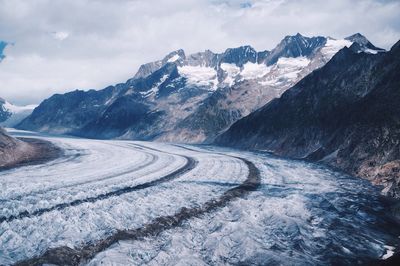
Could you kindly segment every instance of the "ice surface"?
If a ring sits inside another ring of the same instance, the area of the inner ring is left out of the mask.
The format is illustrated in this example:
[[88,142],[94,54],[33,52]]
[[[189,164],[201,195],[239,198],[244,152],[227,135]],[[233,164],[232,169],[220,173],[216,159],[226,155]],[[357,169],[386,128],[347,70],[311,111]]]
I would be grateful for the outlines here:
[[181,228],[166,231],[157,237],[138,241],[121,241],[116,245],[97,255],[88,265],[110,264],[131,265],[235,265],[239,264],[248,265],[321,265],[342,263],[347,264],[355,264],[372,258],[376,259],[394,249],[382,244],[386,241],[396,241],[395,237],[383,229],[386,225],[381,223],[385,216],[381,211],[377,191],[366,182],[312,164],[275,158],[267,154],[242,153],[232,152],[211,147],[208,151],[242,156],[256,164],[263,176],[263,187],[245,198],[236,200],[221,210],[189,221]]
[[[192,208],[201,206],[207,201],[219,198],[224,192],[244,182],[249,173],[246,163],[237,157],[242,157],[254,163],[261,173],[261,187],[245,197],[236,199],[220,209],[189,220],[181,227],[165,231],[159,235],[138,241],[122,241],[97,255],[89,265],[136,265],[141,264],[164,265],[275,264],[300,264],[315,265],[337,261],[352,263],[358,259],[379,258],[389,254],[397,240],[389,231],[390,226],[385,217],[378,190],[363,181],[313,164],[276,158],[265,153],[238,152],[234,150],[212,147],[129,141],[111,141],[78,139],[66,137],[36,136],[32,133],[13,131],[16,135],[45,138],[66,150],[64,157],[42,165],[31,166],[0,172],[0,216],[3,220],[0,225],[0,264],[11,264],[21,260],[40,255],[50,248],[65,246],[73,248],[102,239],[120,230],[140,228],[157,218],[177,213],[183,207]],[[197,162],[194,168],[162,183],[118,195],[103,198],[99,195],[150,182],[183,168],[188,162],[189,157]],[[51,206],[64,206],[46,212]],[[80,204],[68,205],[75,200]]]
[[[247,176],[247,168],[241,160],[221,155],[187,150],[171,145],[156,145],[137,142],[87,140],[68,138],[50,138],[54,143],[66,149],[66,156],[41,166],[32,166],[1,172],[0,181],[2,206],[0,216],[5,219],[0,225],[0,239],[1,245],[0,261],[10,263],[39,254],[51,247],[62,246],[75,246],[105,237],[119,229],[127,229],[139,227],[160,216],[171,215],[183,207],[201,206],[205,201],[219,196],[231,187],[242,182]],[[197,164],[195,169],[167,183],[114,197],[107,198],[49,211],[36,215],[9,220],[9,218],[26,212],[30,213],[79,200],[90,198],[110,192],[156,180],[184,166],[188,160],[182,154],[195,158]]]

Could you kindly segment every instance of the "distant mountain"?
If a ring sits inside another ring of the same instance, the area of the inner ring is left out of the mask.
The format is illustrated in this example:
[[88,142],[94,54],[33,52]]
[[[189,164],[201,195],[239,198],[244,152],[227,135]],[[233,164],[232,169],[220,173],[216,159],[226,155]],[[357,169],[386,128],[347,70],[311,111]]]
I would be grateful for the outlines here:
[[286,90],[314,70],[326,64],[337,51],[356,42],[359,52],[377,53],[382,49],[366,46],[365,39],[351,36],[347,39],[340,40],[324,37],[306,37],[299,34],[293,36],[287,36],[272,51],[257,51],[249,46],[228,49],[222,53],[207,51],[188,55],[182,50],[174,51],[161,60],[142,65],[132,79],[124,83],[111,86],[99,91],[76,91],[60,95],[54,95],[40,104],[30,116],[18,125],[19,128],[40,131],[71,134],[94,138],[111,138],[192,142],[208,142],[227,129],[231,124],[279,96]]
[[38,105],[17,106],[10,103],[1,98],[0,99],[0,126],[7,127],[14,127],[24,119],[30,115],[35,107]]
[[386,50],[377,47],[372,44],[367,38],[359,33],[354,34],[344,39],[350,41],[356,44],[357,48],[358,51],[362,50],[363,51],[374,54],[379,52],[383,52]]
[[0,98],[0,123],[6,121],[11,115],[11,114],[5,107],[4,109],[4,104],[6,103],[4,99]]
[[267,150],[279,155],[320,161],[385,186],[384,192],[388,195],[400,198],[400,40],[388,53],[373,54],[359,53],[359,47],[380,51],[358,35],[353,35],[348,39],[363,42],[356,42],[349,48],[344,48],[334,56],[332,60],[320,69],[315,71],[288,90],[279,98],[272,101],[255,112],[233,124],[230,129],[216,139],[216,144],[247,148]]

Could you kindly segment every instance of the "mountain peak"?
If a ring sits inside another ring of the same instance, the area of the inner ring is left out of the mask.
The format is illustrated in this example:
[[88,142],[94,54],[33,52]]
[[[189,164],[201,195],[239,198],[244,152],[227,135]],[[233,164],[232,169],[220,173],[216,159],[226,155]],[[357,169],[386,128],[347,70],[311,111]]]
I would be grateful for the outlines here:
[[353,42],[357,42],[359,44],[364,45],[368,45],[366,44],[370,43],[368,39],[363,35],[359,33],[356,33],[352,35],[345,38],[345,40],[348,40]]
[[301,34],[301,33],[297,33],[294,35],[288,35],[284,37],[284,39],[280,42],[288,42],[295,41],[304,40],[312,38],[315,38],[313,37],[307,37]]
[[392,46],[391,51],[393,51],[400,50],[400,40],[398,41]]
[[222,56],[221,63],[234,63],[238,65],[239,66],[241,66],[246,63],[249,62],[255,63],[257,59],[257,52],[254,48],[249,45],[246,45],[235,48],[229,48],[224,52]]
[[162,60],[164,65],[167,62],[173,62],[184,59],[186,58],[185,53],[183,49],[179,49],[170,53]]
[[370,42],[365,36],[359,33],[356,33],[352,35],[345,38],[345,39],[354,43],[357,43],[359,48],[357,49],[360,51],[371,53],[383,52],[386,50],[378,47],[377,47]]
[[327,38],[321,36],[311,37],[306,37],[298,33],[296,35],[292,35],[285,36],[283,40],[273,49],[267,59],[267,65],[275,64],[280,57],[291,57],[308,56],[314,52],[317,49],[325,45],[327,40]]
[[225,50],[225,53],[228,53],[234,51],[246,51],[244,50],[251,51],[255,51],[255,50],[252,46],[248,45],[242,45],[244,46],[240,46],[235,48],[229,48]]

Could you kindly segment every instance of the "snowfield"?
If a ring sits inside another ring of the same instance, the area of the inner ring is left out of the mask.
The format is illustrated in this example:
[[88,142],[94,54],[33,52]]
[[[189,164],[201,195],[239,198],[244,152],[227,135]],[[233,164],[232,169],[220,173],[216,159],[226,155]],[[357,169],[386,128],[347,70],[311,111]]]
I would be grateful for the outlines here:
[[385,215],[379,191],[366,182],[313,164],[276,158],[266,153],[245,152],[208,146],[196,146],[130,141],[105,141],[41,135],[14,130],[13,135],[41,138],[51,141],[65,150],[65,156],[42,165],[28,166],[0,172],[0,265],[8,265],[27,260],[28,264],[57,263],[53,260],[56,249],[71,253],[70,260],[58,264],[77,264],[73,255],[77,254],[86,259],[79,264],[98,265],[197,265],[246,264],[322,265],[328,263],[344,263],[367,262],[392,253],[397,244],[398,226]]

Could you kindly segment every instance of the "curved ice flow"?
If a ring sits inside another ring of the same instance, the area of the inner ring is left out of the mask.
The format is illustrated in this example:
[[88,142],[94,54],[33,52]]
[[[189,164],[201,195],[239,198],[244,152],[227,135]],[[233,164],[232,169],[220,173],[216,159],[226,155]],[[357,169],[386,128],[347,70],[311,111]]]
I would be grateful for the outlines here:
[[169,230],[155,237],[137,241],[122,241],[100,253],[87,264],[90,265],[232,265],[350,265],[367,263],[384,256],[387,250],[399,245],[397,237],[400,234],[398,224],[386,216],[380,199],[378,190],[365,181],[353,178],[342,173],[333,172],[323,167],[307,163],[276,158],[267,154],[236,151],[212,147],[195,147],[187,145],[183,147],[211,153],[221,153],[245,158],[255,164],[262,173],[262,187],[244,198],[238,199],[219,211],[189,220],[183,227]]
[[[102,141],[67,138],[50,138],[53,142],[67,150],[65,157],[40,166],[30,166],[2,172],[0,178],[0,195],[2,207],[0,213],[4,220],[0,223],[0,264],[8,264],[39,255],[50,248],[61,246],[76,246],[103,238],[118,230],[129,229],[139,227],[158,217],[173,214],[183,207],[201,206],[207,200],[217,197],[236,184],[240,184],[246,178],[248,169],[242,160],[217,154],[212,154],[196,151],[189,152],[177,147],[165,145],[161,150],[146,143],[117,141]],[[81,202],[77,205],[58,209],[50,208],[53,206],[91,197],[131,186],[149,183],[184,167],[187,163],[189,157],[196,161],[196,167],[172,180],[150,187],[112,197],[96,199],[92,202]],[[19,218],[17,214],[26,213],[34,214],[36,210],[52,209],[40,214]],[[16,219],[8,220],[6,219],[14,215]]]
[[314,265],[342,263],[350,264],[382,256],[387,246],[394,246],[397,242],[398,229],[394,228],[383,212],[378,191],[366,182],[312,164],[275,158],[263,153],[238,152],[233,150],[200,146],[179,146],[159,143],[87,140],[68,138],[47,138],[67,150],[66,156],[45,165],[25,167],[0,173],[1,216],[6,216],[28,210],[32,212],[43,207],[85,198],[128,186],[150,182],[179,169],[188,163],[186,158],[194,158],[197,162],[195,168],[167,182],[128,193],[47,212],[40,215],[2,222],[0,226],[0,264],[9,264],[39,255],[51,248],[65,246],[73,248],[102,239],[120,230],[140,228],[157,218],[175,214],[183,207],[191,208],[201,206],[211,199],[216,199],[229,189],[243,182],[248,174],[248,169],[242,161],[231,156],[242,157],[254,163],[262,174],[262,187],[244,198],[239,198],[221,209],[187,221],[183,227],[169,230],[156,237],[138,241],[122,241],[97,255],[89,264],[135,265],[140,264],[156,265],[265,264],[301,264]]

